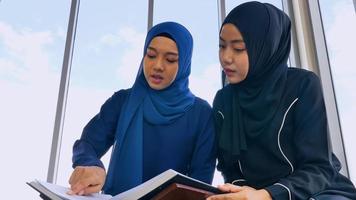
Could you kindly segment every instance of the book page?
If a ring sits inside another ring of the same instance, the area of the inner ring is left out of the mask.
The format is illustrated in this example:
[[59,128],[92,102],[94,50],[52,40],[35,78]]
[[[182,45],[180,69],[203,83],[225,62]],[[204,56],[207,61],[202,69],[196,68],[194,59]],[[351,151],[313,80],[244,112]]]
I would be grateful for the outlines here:
[[111,195],[107,195],[98,193],[91,194],[86,196],[74,195],[68,195],[67,193],[69,190],[69,188],[41,181],[36,181],[40,184],[55,194],[66,200],[109,200],[113,197]]
[[151,191],[155,188],[159,187],[160,185],[173,177],[178,174],[178,173],[173,170],[170,169],[166,171],[147,181],[125,192],[119,194],[113,197],[112,200],[129,200],[138,199]]
[[[164,188],[169,186],[170,182],[184,185],[187,187],[191,187],[198,191],[198,190],[203,191],[209,192],[212,194],[218,194],[223,193],[219,189],[213,186],[187,176],[179,173],[171,169],[169,169],[162,173],[139,185],[131,189],[114,196],[111,200],[129,200],[138,199],[148,194],[153,195],[152,191],[156,189],[163,190]],[[162,192],[157,190],[154,192]]]

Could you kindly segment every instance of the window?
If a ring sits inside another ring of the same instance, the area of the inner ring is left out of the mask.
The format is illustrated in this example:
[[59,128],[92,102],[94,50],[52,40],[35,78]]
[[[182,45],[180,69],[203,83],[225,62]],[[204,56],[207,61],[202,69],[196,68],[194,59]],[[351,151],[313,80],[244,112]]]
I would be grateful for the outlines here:
[[[249,0],[237,0],[239,1],[233,0],[226,0],[226,14],[228,14],[232,9],[238,5],[242,4],[243,3],[251,1]],[[262,1],[259,1],[263,3],[268,3],[272,4],[278,8],[283,9],[282,2],[282,0],[266,0]]]
[[356,72],[355,66],[356,62],[354,55],[354,48],[356,45],[356,38],[354,37],[356,34],[356,18],[354,5],[352,0],[342,0],[338,1],[326,0],[319,1],[323,22],[327,45],[330,64],[333,81],[337,103],[343,138],[346,156],[351,180],[356,184],[356,149],[353,141],[355,141],[354,130],[354,118],[356,114],[356,109],[355,105],[356,99],[356,94],[354,91]]
[[3,181],[0,184],[2,190],[1,199],[38,199],[38,193],[25,184],[34,179],[46,180],[56,107],[60,77],[70,5],[70,1],[55,1],[36,0],[34,1],[0,1],[0,89],[1,93],[0,104],[0,133],[1,137],[0,146],[2,161],[0,168],[0,174]]
[[[96,2],[82,1],[79,10],[76,39],[74,49],[73,61],[68,96],[61,149],[57,180],[57,184],[64,185],[68,185],[68,181],[72,170],[72,147],[74,143],[80,136],[84,127],[94,115],[98,113],[102,104],[116,91],[131,87],[134,81],[143,53],[143,48],[144,40],[147,30],[147,2],[143,2],[138,0],[134,0],[127,3],[111,0],[104,3]],[[110,150],[103,158],[104,165],[108,166],[110,155]]]

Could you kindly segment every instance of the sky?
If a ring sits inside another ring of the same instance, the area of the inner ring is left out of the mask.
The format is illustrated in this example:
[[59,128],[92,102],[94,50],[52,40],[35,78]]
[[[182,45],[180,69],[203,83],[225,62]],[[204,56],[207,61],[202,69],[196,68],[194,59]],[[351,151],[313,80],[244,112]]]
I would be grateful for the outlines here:
[[[62,63],[67,25],[69,15],[70,1],[52,1],[36,0],[30,1],[0,0],[0,117],[0,150],[3,163],[0,167],[0,174],[6,181],[0,182],[0,187],[10,191],[4,195],[18,194],[21,190],[22,199],[35,199],[38,194],[24,183],[35,179],[46,180]],[[132,84],[142,57],[144,39],[147,27],[147,5],[138,0],[131,0],[130,3],[121,4],[113,0],[98,4],[93,1],[81,1],[73,60],[61,151],[58,179],[59,184],[66,185],[71,171],[71,149],[74,142],[80,135],[83,127],[99,110],[102,103],[117,90],[130,87]],[[356,47],[356,19],[352,0],[321,0],[322,11],[338,104],[352,179],[356,182],[356,149],[353,144],[353,119],[356,114],[356,93],[352,91],[356,76],[355,61],[352,48]],[[191,31],[194,38],[194,48],[190,86],[193,92],[211,103],[215,93],[220,87],[220,67],[217,54],[218,46],[218,26],[216,1],[189,1],[177,3],[160,0],[155,0],[154,24],[164,21],[171,20],[182,23]],[[227,13],[231,8],[242,1],[227,1]],[[221,183],[221,178],[215,178],[214,185]],[[280,7],[281,3],[276,1],[267,1],[276,3]],[[1,196],[5,199],[11,199],[11,196]],[[108,163],[108,155],[103,159]]]
[[340,1],[324,0],[320,3],[323,21],[325,21],[324,26],[326,35],[326,39],[330,60],[331,70],[333,78],[336,97],[340,118],[341,128],[343,133],[346,156],[348,160],[348,166],[350,170],[350,176],[354,183],[356,183],[356,148],[353,141],[355,141],[356,137],[354,133],[354,125],[356,113],[356,93],[354,92],[356,83],[356,64],[354,47],[356,46],[356,20],[355,9],[351,0],[345,1],[347,0]]

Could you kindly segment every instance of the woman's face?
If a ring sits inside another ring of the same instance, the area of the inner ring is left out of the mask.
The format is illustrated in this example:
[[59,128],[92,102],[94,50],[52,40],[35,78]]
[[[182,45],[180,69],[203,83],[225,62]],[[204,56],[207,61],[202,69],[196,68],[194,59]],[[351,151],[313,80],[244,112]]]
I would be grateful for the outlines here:
[[234,24],[227,23],[222,27],[220,35],[219,46],[219,57],[221,65],[228,79],[229,83],[234,84],[238,83],[244,80],[248,73],[249,67],[249,63],[248,56],[245,43],[241,34]]
[[143,65],[144,75],[148,83],[151,88],[157,90],[161,90],[168,87],[175,79],[178,71],[178,51],[176,43],[172,40],[166,37],[161,36],[157,36],[152,39],[147,49],[146,54],[144,57]]

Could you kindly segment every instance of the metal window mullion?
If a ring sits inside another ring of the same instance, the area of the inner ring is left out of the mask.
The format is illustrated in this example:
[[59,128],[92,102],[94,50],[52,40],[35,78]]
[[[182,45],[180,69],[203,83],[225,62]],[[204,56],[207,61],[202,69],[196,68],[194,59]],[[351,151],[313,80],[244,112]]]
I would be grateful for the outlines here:
[[[221,25],[222,25],[224,18],[225,20],[226,14],[225,0],[217,0],[218,14],[218,33],[219,33]],[[227,80],[226,81],[226,76],[224,72],[222,70],[221,73],[222,88],[225,85]]]
[[288,15],[291,21],[291,50],[289,58],[291,67],[296,67],[300,68],[301,66],[301,62],[299,53],[298,38],[297,38],[295,17],[293,9],[293,5],[291,0],[282,0],[282,4],[284,12]]
[[300,64],[300,68],[311,70],[315,72],[316,72],[315,65],[316,67],[316,62],[314,59],[314,48],[312,45],[312,39],[311,39],[308,31],[310,30],[310,22],[308,21],[307,12],[305,11],[306,7],[306,2],[304,1],[295,0],[291,0],[291,5],[294,16],[295,33],[299,56]]
[[329,59],[325,37],[322,21],[320,10],[319,1],[307,1],[311,24],[312,31],[315,47],[317,66],[319,70],[321,80],[325,103],[327,115],[328,126],[330,134],[333,152],[335,153],[343,165],[344,167],[340,170],[344,175],[349,176],[347,161],[346,156],[344,150],[344,145],[339,117],[336,100],[332,76]]
[[355,13],[356,11],[356,0],[353,0],[354,7],[355,9]]
[[225,0],[217,0],[218,12],[218,30],[219,28],[218,32],[219,31],[223,21],[225,19],[226,15],[226,13]]
[[67,32],[65,48],[63,59],[61,77],[57,105],[55,121],[52,142],[50,157],[48,172],[47,177],[47,182],[52,183],[56,183],[57,177],[59,160],[60,154],[60,150],[62,139],[63,129],[65,114],[67,98],[71,67],[72,62],[73,50],[75,38],[77,23],[79,8],[80,0],[72,0],[71,3],[70,13]]
[[148,0],[148,19],[147,23],[148,23],[147,27],[147,31],[148,31],[152,28],[153,24],[153,18],[154,4],[154,0]]

